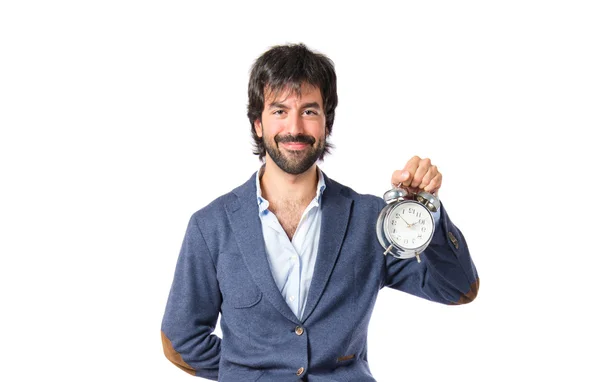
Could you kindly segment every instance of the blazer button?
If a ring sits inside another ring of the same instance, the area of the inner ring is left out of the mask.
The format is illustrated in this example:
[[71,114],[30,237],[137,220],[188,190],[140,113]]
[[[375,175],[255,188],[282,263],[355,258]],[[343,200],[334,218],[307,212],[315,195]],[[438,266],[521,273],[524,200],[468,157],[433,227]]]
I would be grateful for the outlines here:
[[304,333],[304,329],[302,327],[298,326],[295,329],[295,333],[299,336],[300,336]]
[[299,376],[303,374],[304,372],[304,368],[302,367],[298,369],[296,373],[297,376]]

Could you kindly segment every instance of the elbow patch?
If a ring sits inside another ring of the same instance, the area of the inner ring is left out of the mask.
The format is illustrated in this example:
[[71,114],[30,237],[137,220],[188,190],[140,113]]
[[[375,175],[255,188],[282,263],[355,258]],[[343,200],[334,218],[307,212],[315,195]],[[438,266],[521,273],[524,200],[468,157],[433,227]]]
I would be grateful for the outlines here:
[[461,296],[458,301],[452,304],[453,305],[460,305],[469,303],[473,301],[476,297],[478,293],[479,285],[479,278],[477,278],[471,285],[469,291]]
[[164,353],[167,359],[184,371],[189,374],[195,376],[197,372],[192,367],[183,360],[181,355],[174,349],[172,343],[168,338],[162,330],[161,335]]

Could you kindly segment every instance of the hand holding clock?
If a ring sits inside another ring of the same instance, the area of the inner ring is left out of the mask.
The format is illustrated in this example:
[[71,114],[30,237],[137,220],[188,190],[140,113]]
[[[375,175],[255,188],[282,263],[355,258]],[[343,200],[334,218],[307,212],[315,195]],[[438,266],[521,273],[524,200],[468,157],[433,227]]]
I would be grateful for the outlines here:
[[393,172],[391,182],[394,187],[399,187],[401,184],[414,192],[423,190],[432,194],[435,194],[440,189],[442,182],[442,175],[438,170],[437,166],[432,165],[430,158],[421,158],[418,156],[413,156],[406,164],[402,170],[397,170]]
[[[437,166],[431,164],[431,159],[414,156],[406,164],[402,170],[393,171],[391,182],[394,187],[382,196],[387,205],[380,211],[376,226],[377,237],[384,250],[384,255],[390,254],[394,257],[401,259],[406,259],[414,257],[420,262],[420,255],[431,242],[435,228],[435,222],[432,213],[438,211],[440,207],[440,202],[436,195],[442,184],[442,174],[438,171]],[[397,225],[401,219],[407,226]],[[410,216],[410,220],[417,219],[410,223],[404,217]]]

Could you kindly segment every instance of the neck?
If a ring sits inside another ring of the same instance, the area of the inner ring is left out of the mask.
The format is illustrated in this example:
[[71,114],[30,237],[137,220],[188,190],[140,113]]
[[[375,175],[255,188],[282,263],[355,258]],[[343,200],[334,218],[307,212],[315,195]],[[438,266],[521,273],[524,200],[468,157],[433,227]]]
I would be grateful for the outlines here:
[[315,163],[305,172],[297,175],[289,174],[280,169],[267,155],[264,171],[260,180],[262,196],[271,203],[283,202],[296,204],[300,203],[302,204],[310,202],[315,196],[318,179],[317,167]]

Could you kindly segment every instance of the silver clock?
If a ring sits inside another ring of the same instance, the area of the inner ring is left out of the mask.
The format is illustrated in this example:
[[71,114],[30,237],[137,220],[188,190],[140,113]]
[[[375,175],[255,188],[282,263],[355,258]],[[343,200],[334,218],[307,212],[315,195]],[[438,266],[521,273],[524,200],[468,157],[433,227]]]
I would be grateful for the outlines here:
[[385,193],[383,197],[387,204],[379,214],[376,227],[378,240],[385,250],[384,255],[390,255],[403,260],[414,257],[421,263],[420,255],[430,243],[435,229],[435,224],[432,212],[438,211],[440,207],[439,199],[434,195],[424,191],[415,193],[403,188],[393,188]]

